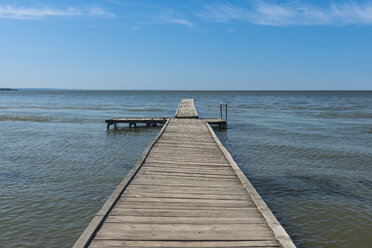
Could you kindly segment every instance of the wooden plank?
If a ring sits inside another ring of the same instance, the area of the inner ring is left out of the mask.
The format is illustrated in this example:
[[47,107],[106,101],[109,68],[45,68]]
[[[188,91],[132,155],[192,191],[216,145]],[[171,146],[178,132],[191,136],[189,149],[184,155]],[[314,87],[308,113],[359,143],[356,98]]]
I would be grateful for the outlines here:
[[128,187],[128,189],[144,189],[165,190],[180,190],[186,192],[186,191],[197,192],[203,191],[210,192],[217,192],[221,194],[227,193],[228,194],[235,193],[233,192],[240,193],[242,192],[247,193],[245,188],[241,185],[238,187],[233,186],[215,185],[212,187],[204,187],[203,185],[199,186],[198,185],[182,184],[182,182],[177,185],[168,185],[151,183],[147,184],[135,184],[132,182]]
[[146,163],[152,163],[171,164],[178,164],[176,165],[182,164],[186,166],[189,165],[193,165],[204,166],[202,165],[211,166],[219,166],[230,167],[230,166],[227,161],[211,162],[195,162],[185,161],[181,161],[165,160],[167,159],[161,160],[151,159],[147,158],[146,161]]
[[232,171],[227,168],[203,168],[199,170],[196,170],[195,167],[191,167],[183,168],[179,166],[168,166],[163,168],[163,167],[156,165],[145,165],[143,169],[145,174],[146,173],[158,173],[179,174],[183,174],[187,175],[187,173],[191,173],[188,175],[195,176],[201,176],[205,175],[214,176],[222,176],[220,177],[226,176],[230,177],[233,176]]
[[[232,207],[230,206],[246,206],[250,205],[251,201],[248,199],[243,198],[237,199],[228,199],[194,198],[168,198],[156,197],[155,193],[154,196],[150,197],[140,197],[136,196],[132,197],[127,195],[122,197],[125,197],[124,200],[125,203],[132,202],[140,203],[141,202],[161,203],[165,204],[169,203],[196,204],[206,204],[207,206],[211,206],[215,205],[217,206],[224,205]],[[120,202],[116,204],[123,204]]]
[[[222,163],[220,162],[224,162],[217,158],[213,158],[195,157],[174,157],[173,160],[164,161],[162,161],[166,163],[169,162],[175,163],[198,164],[211,164],[216,165]],[[151,161],[159,161],[163,159],[168,159],[157,155],[149,155],[149,158],[147,158]],[[223,165],[226,166],[226,164]]]
[[154,147],[154,151],[162,152],[173,151],[171,152],[186,153],[184,152],[191,153],[197,153],[202,152],[200,153],[210,154],[210,153],[215,151],[216,147],[214,146],[194,146],[187,146],[177,145],[177,147],[173,146],[168,146],[164,145],[160,147]]
[[249,202],[242,201],[224,200],[197,199],[178,199],[170,198],[172,199],[166,198],[162,199],[156,198],[146,199],[148,198],[135,198],[137,199],[126,197],[123,202],[116,203],[118,207],[123,206],[123,207],[134,206],[144,206],[144,205],[155,208],[155,207],[160,208],[182,208],[186,207],[195,208],[227,208],[225,207],[234,208],[241,208],[254,207],[255,205]]
[[247,217],[223,218],[215,217],[207,218],[198,216],[198,217],[192,216],[194,217],[167,217],[155,216],[151,217],[147,216],[116,216],[108,216],[105,222],[108,223],[136,223],[159,224],[204,224],[202,225],[209,224],[253,224],[251,223],[260,224],[264,224],[266,223],[258,214],[256,218],[252,217]]
[[119,239],[124,237],[129,240],[232,240],[272,240],[273,236],[266,224],[212,224],[206,225],[184,224],[131,224],[109,223],[105,223],[95,237],[98,239]]
[[221,178],[217,181],[215,178],[203,177],[188,177],[190,178],[171,176],[157,176],[141,175],[141,177],[136,177],[134,180],[135,183],[143,183],[168,184],[166,183],[172,184],[176,184],[181,182],[185,184],[190,184],[206,186],[223,185],[233,185],[237,186],[240,185],[238,179],[234,178]]
[[240,190],[238,191],[229,189],[221,193],[221,191],[215,190],[202,189],[200,190],[196,188],[184,187],[169,187],[165,188],[157,187],[143,187],[139,188],[135,187],[128,187],[125,192],[125,193],[132,194],[150,194],[159,193],[171,195],[194,195],[195,197],[199,197],[201,198],[206,196],[204,195],[215,195],[215,198],[219,198],[216,196],[225,197],[244,197],[248,193],[244,190]]
[[139,216],[146,217],[144,216],[159,217],[193,217],[216,218],[244,218],[246,217],[253,218],[257,216],[260,216],[260,212],[255,208],[229,208],[231,207],[220,209],[222,208],[214,208],[210,207],[205,209],[189,209],[185,207],[178,209],[165,209],[149,208],[139,207],[131,208],[127,206],[121,207],[118,206],[111,212],[109,216]]
[[136,230],[153,231],[157,231],[157,230],[166,232],[170,230],[173,232],[196,231],[208,231],[223,230],[228,233],[233,232],[243,232],[243,230],[259,233],[264,233],[270,229],[265,223],[247,223],[249,224],[232,223],[228,225],[220,224],[213,224],[195,225],[194,223],[188,224],[160,224],[138,223],[128,223],[127,225],[123,225],[118,222],[106,222],[102,225],[101,230],[110,232],[123,231],[132,231]]
[[218,175],[229,175],[234,173],[234,171],[229,167],[207,167],[197,166],[187,165],[187,167],[181,165],[173,164],[166,164],[168,165],[153,163],[145,163],[143,166],[142,170],[153,171],[169,171],[180,172],[189,173],[187,172],[194,173],[200,173],[198,174],[208,173]]
[[122,123],[135,122],[139,123],[140,122],[146,123],[147,122],[159,122],[164,123],[170,118],[155,118],[137,117],[121,117],[117,118],[113,118],[106,120],[106,122],[117,123]]
[[241,200],[245,198],[247,196],[244,194],[228,194],[224,195],[215,193],[216,194],[204,193],[197,193],[199,194],[191,193],[177,193],[179,194],[166,192],[165,193],[161,192],[156,192],[152,191],[148,192],[141,190],[143,191],[136,191],[126,190],[123,196],[128,197],[137,197],[150,198],[148,197],[157,198],[169,198],[169,199],[173,198],[192,199],[206,199],[227,200]]
[[97,239],[92,242],[91,247],[95,248],[102,247],[132,247],[141,248],[148,247],[177,248],[194,248],[198,247],[207,248],[217,248],[221,247],[226,248],[240,248],[244,247],[251,248],[258,247],[265,248],[276,247],[280,247],[280,243],[276,240],[266,240],[246,241],[248,240],[240,241],[203,241],[205,242],[197,241],[190,241],[186,242],[176,241],[140,241],[118,240],[103,240]]
[[154,166],[149,167],[149,166],[146,167],[141,170],[141,174],[148,175],[158,175],[156,174],[163,175],[167,175],[188,176],[203,176],[208,175],[209,177],[222,178],[234,178],[234,176],[231,171],[226,171],[228,170],[222,171],[208,170],[204,170],[200,172],[199,171],[195,172],[195,170],[186,170],[178,168],[172,167],[163,168]]
[[138,184],[143,185],[159,185],[180,186],[186,186],[191,185],[199,187],[207,187],[224,186],[232,188],[235,187],[239,187],[240,185],[238,181],[225,181],[227,180],[222,181],[222,179],[217,182],[216,181],[216,180],[209,181],[203,180],[192,180],[166,179],[144,178],[140,177],[142,178],[135,179],[132,183],[136,185]]
[[246,188],[242,187],[237,188],[235,187],[218,187],[216,186],[212,188],[199,186],[181,185],[177,186],[167,185],[146,185],[132,184],[127,188],[126,192],[144,192],[142,193],[151,192],[169,193],[186,194],[214,194],[223,196],[226,195],[238,195],[247,194]]
[[163,178],[175,178],[196,179],[205,179],[209,178],[214,179],[228,179],[237,180],[235,179],[237,178],[232,175],[223,175],[219,174],[219,175],[212,174],[192,173],[191,172],[187,173],[178,172],[174,171],[168,171],[141,171],[141,173],[139,174],[150,177]]
[[[117,207],[120,208],[138,208],[161,209],[179,209],[202,210],[208,210],[212,209],[217,210],[222,210],[228,208],[238,210],[242,210],[250,208],[253,209],[256,207],[254,204],[241,204],[239,205],[235,204],[234,206],[232,205],[217,203],[213,204],[199,203],[188,203],[166,202],[168,203],[162,202],[141,202],[125,201],[125,204],[117,203]],[[116,208],[115,208],[111,211],[114,212]]]

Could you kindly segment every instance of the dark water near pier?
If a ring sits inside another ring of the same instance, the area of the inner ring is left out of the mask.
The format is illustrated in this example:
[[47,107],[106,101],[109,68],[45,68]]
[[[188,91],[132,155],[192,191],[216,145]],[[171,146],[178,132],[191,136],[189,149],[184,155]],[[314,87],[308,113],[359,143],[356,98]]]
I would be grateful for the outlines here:
[[118,184],[135,163],[147,145],[158,132],[159,128],[124,129],[107,132],[104,119],[123,116],[140,117],[173,117],[180,98],[194,98],[200,117],[217,117],[219,113],[219,101],[229,102],[229,130],[218,132],[218,136],[298,246],[303,247],[371,247],[372,213],[372,92],[199,92],[91,91],[22,91],[0,92],[0,247],[70,247]]

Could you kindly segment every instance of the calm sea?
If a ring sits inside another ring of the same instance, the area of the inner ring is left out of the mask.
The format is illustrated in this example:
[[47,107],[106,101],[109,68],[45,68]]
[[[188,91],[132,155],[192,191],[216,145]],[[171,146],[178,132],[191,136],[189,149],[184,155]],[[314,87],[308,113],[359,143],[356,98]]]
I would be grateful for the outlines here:
[[108,197],[135,163],[147,145],[158,134],[159,128],[121,129],[117,131],[106,131],[105,119],[115,117],[173,117],[180,98],[194,98],[200,117],[219,117],[219,101],[229,103],[229,130],[217,132],[218,136],[295,242],[300,247],[372,247],[372,92],[198,92],[138,91],[21,91],[0,92],[0,247],[69,247],[73,244]]

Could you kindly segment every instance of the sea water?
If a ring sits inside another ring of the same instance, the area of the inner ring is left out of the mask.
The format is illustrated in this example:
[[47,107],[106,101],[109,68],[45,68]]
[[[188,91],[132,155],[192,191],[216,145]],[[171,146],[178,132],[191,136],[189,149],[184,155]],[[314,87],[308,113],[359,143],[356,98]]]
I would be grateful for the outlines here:
[[288,91],[135,91],[77,91],[55,90],[0,91],[0,247],[71,247],[112,192],[136,162],[149,142],[156,136],[160,128],[121,128],[107,132],[104,120],[115,117],[173,117],[180,99],[193,97],[200,117],[219,117],[219,102],[228,102],[228,131],[216,131],[220,139],[294,241],[298,247],[371,247],[372,240],[372,91],[366,91]]

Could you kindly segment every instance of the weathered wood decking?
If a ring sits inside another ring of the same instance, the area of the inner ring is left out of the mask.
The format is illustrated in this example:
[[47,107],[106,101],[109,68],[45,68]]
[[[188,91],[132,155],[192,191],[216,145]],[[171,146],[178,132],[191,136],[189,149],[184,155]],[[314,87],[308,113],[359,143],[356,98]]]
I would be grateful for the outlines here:
[[114,192],[73,247],[212,247],[295,247],[288,235],[276,219],[227,151],[222,145],[207,122],[197,118],[177,118],[168,120],[152,143],[147,148],[135,166]]
[[177,118],[198,118],[198,114],[194,105],[194,100],[192,99],[182,99],[178,106],[175,116]]

